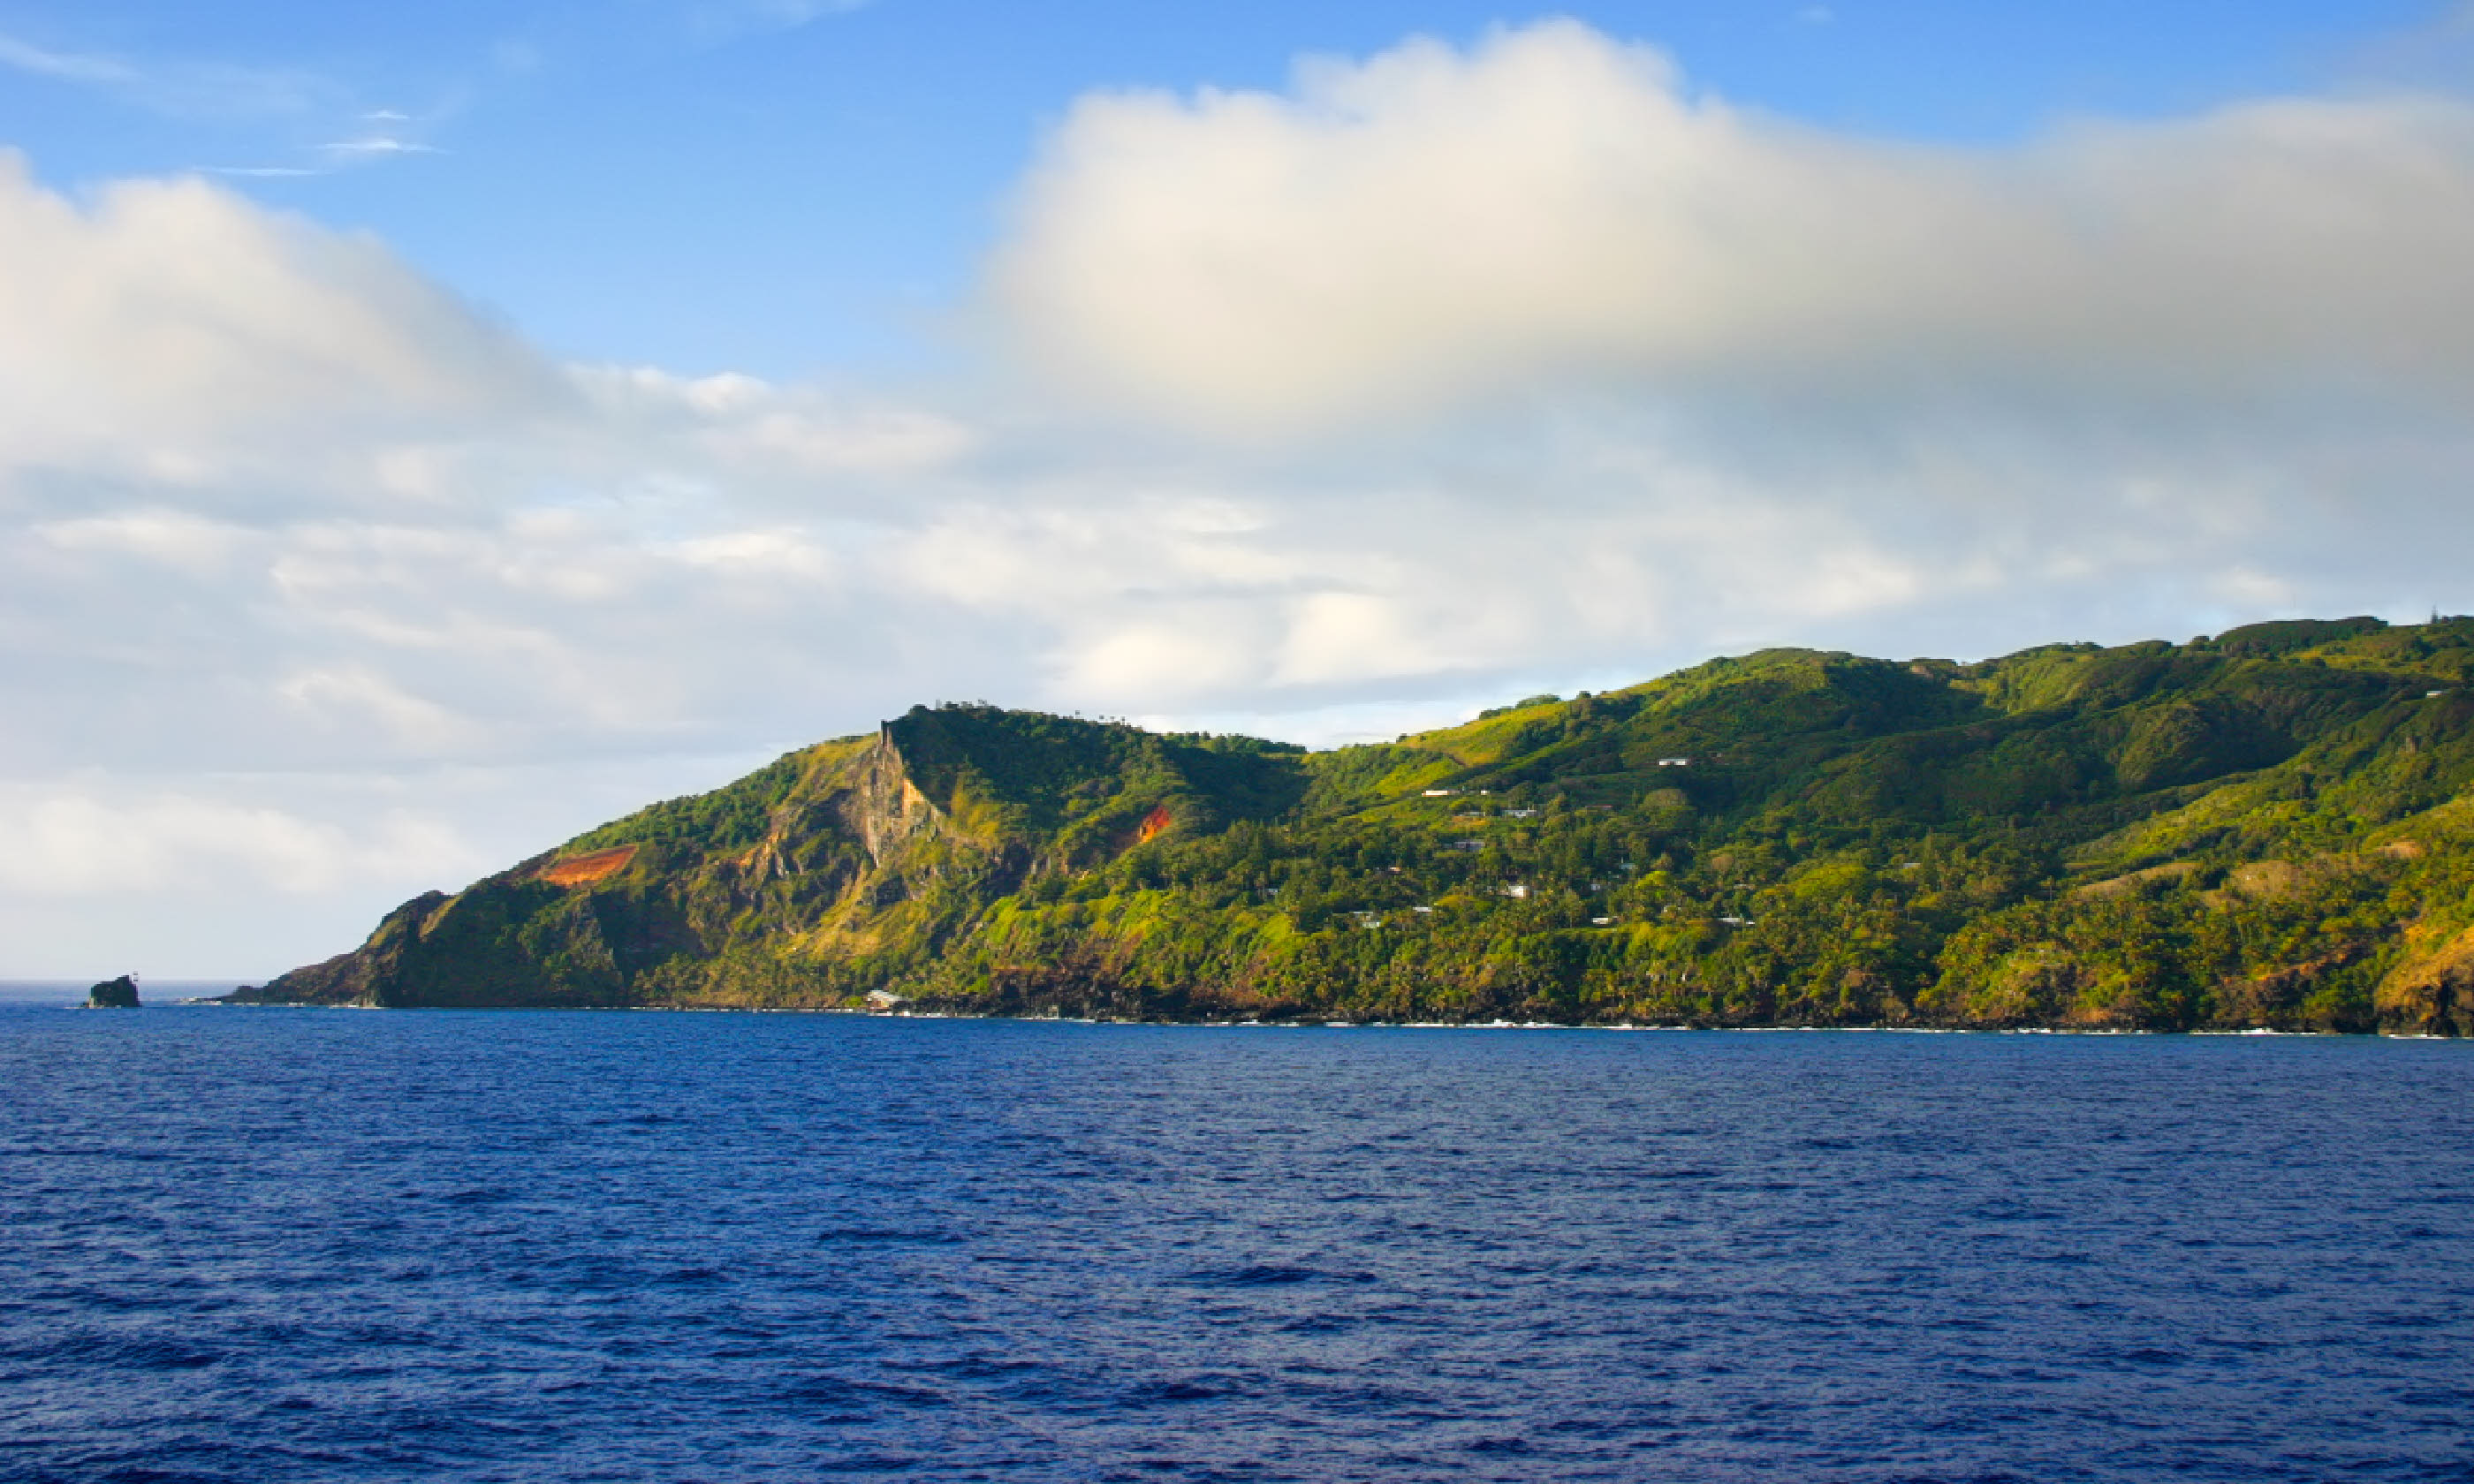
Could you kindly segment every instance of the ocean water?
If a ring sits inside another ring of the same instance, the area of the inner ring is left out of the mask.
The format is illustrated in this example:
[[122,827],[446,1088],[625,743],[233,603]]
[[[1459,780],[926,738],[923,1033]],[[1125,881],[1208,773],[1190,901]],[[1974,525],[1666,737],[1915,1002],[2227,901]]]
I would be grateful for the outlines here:
[[0,1008],[0,1479],[55,1481],[703,1480],[2427,1480],[2474,1475],[2474,1045],[2356,1040],[1150,1027],[758,1015],[352,1013],[191,1008],[70,1014],[39,996]]

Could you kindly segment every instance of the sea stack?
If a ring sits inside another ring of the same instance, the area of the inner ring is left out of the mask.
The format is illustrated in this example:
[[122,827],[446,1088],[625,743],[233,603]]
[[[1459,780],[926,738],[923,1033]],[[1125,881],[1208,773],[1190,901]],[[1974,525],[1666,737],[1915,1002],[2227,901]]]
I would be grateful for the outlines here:
[[141,1009],[134,976],[125,974],[110,980],[95,984],[90,989],[85,1008]]

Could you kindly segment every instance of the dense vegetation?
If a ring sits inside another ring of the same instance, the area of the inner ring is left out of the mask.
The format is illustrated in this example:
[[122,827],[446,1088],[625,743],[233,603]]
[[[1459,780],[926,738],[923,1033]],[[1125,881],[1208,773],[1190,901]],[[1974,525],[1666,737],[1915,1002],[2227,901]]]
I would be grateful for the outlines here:
[[[1973,664],[1782,650],[1716,661],[1615,693],[1532,697],[1452,730],[1318,754],[1253,739],[1176,735],[977,705],[916,709],[869,736],[818,744],[713,794],[654,805],[466,890],[407,902],[356,953],[288,975],[243,998],[395,1004],[858,1004],[869,993],[945,1011],[1173,1017],[2301,1029],[2474,1034],[2474,619],[2402,628],[2356,619],[2263,624],[2186,644],[2057,645]],[[594,852],[593,879],[558,884],[541,874]]]

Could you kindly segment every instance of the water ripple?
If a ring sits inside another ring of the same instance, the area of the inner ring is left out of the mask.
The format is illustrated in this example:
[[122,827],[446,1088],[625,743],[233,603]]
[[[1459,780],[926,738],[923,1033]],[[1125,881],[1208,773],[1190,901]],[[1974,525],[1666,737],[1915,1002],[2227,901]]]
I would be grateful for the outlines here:
[[2367,1041],[1247,1031],[796,1017],[285,1014],[176,1008],[112,1017],[0,1009],[0,1480],[282,1484],[414,1480],[1565,1481],[2410,1481],[2474,1478],[2474,1046]]

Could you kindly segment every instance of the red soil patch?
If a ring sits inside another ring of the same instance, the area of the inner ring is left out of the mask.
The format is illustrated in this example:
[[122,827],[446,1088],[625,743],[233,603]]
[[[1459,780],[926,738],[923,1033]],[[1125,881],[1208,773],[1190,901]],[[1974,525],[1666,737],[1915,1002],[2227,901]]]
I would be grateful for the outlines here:
[[594,883],[614,874],[627,866],[637,852],[638,846],[627,845],[598,850],[554,862],[536,872],[536,878],[558,886],[572,886]]
[[1138,832],[1137,844],[1150,842],[1168,828],[1172,823],[1172,817],[1165,804],[1156,806],[1141,822]]

